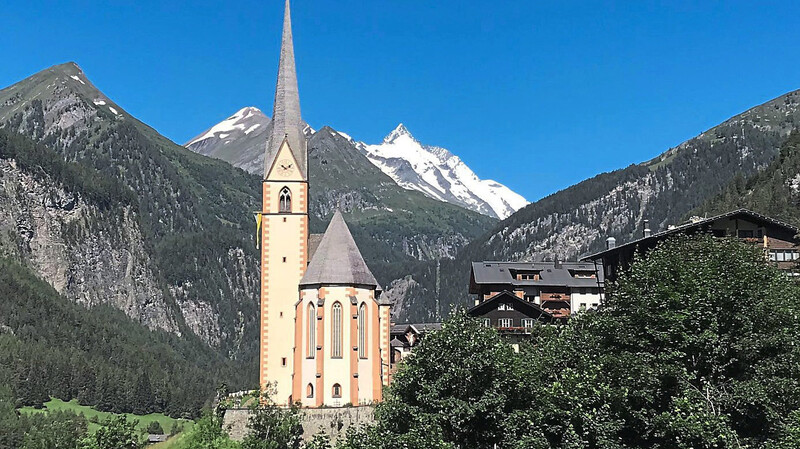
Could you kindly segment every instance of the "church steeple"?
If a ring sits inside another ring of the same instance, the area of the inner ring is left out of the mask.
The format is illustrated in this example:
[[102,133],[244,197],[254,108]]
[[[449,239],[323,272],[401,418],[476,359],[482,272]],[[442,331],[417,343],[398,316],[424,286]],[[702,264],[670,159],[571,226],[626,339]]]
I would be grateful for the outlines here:
[[301,117],[299,95],[295,62],[291,21],[290,1],[286,0],[280,58],[274,102],[273,114],[271,124],[272,130],[271,135],[267,143],[265,158],[265,179],[267,178],[282,145],[286,141],[298,165],[298,169],[304,179],[307,179],[307,143],[303,130],[304,126]]

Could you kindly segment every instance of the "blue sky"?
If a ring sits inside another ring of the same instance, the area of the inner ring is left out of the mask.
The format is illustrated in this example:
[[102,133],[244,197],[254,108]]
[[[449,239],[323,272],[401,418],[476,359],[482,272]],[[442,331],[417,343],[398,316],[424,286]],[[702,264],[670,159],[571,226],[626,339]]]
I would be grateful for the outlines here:
[[[294,31],[304,118],[316,128],[326,124],[373,144],[403,121],[421,142],[450,148],[482,177],[496,179],[533,200],[600,173],[643,161],[750,107],[800,87],[800,35],[797,31],[800,1],[629,2],[398,0],[293,0]],[[188,1],[38,1],[4,0],[0,6],[0,85],[6,86],[51,65],[75,60],[91,80],[125,109],[180,144],[246,105],[271,111],[281,25],[283,0],[222,2]]]

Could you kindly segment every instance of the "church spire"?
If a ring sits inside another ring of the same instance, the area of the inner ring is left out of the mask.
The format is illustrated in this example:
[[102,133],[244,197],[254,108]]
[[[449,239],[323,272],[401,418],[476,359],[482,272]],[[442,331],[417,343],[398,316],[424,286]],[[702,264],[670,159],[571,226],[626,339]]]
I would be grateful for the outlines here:
[[285,138],[297,162],[298,168],[304,179],[307,179],[307,144],[303,130],[304,126],[301,117],[298,85],[296,71],[291,22],[290,1],[286,0],[280,58],[271,127],[272,131],[267,144],[265,159],[265,179],[271,168]]

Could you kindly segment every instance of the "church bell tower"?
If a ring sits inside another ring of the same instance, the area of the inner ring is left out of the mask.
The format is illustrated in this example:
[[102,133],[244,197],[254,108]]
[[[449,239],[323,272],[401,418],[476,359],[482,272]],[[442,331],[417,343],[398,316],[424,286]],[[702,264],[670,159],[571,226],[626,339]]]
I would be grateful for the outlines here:
[[269,385],[274,386],[272,399],[279,404],[289,404],[292,400],[292,384],[295,338],[295,306],[299,298],[298,286],[308,264],[308,203],[307,144],[301,118],[293,43],[289,0],[286,0],[281,49],[270,136],[266,145],[261,212],[260,210],[261,236],[260,355],[259,370],[260,385],[263,390]]

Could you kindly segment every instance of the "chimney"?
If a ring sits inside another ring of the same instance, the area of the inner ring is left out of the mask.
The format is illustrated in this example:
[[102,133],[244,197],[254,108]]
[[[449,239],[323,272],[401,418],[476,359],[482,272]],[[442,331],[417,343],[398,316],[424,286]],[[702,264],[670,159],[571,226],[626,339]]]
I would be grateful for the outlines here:
[[560,261],[558,257],[555,257],[554,262],[554,268],[557,269],[561,269],[562,266]]
[[608,237],[606,240],[606,249],[612,249],[616,247],[616,239],[613,237]]
[[644,222],[644,227],[643,236],[646,238],[651,236],[652,234],[652,232],[649,226],[649,220],[645,219]]

